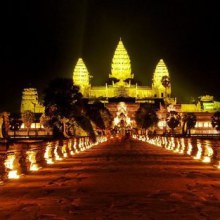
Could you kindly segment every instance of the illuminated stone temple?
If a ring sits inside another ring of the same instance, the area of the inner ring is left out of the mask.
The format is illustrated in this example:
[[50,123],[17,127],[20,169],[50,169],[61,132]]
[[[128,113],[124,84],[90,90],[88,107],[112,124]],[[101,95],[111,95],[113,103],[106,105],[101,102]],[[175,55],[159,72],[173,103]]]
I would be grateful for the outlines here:
[[134,77],[132,73],[131,63],[129,55],[121,39],[120,40],[115,51],[114,55],[112,59],[111,70],[111,74],[109,74],[109,78],[112,84],[106,84],[102,86],[93,86],[90,82],[91,76],[82,58],[79,58],[74,69],[73,74],[73,80],[74,84],[79,86],[81,92],[85,98],[94,99],[99,99],[107,103],[109,98],[118,97],[126,97],[135,98],[135,102],[140,102],[145,99],[153,99],[163,98],[168,101],[172,101],[171,96],[171,87],[170,83],[166,88],[162,83],[162,79],[165,75],[165,77],[169,78],[169,73],[165,63],[161,58],[157,65],[153,74],[152,85],[150,86],[141,86],[136,83],[134,84],[131,82]]
[[44,107],[39,101],[38,98],[38,93],[36,88],[24,88],[23,93],[22,91],[22,96],[20,112],[22,113],[28,110],[32,111],[34,113],[43,113],[45,108]]
[[[158,133],[162,133],[167,129],[166,116],[169,111],[176,111],[182,116],[186,113],[191,112],[195,113],[197,120],[195,128],[190,132],[193,134],[214,134],[218,132],[211,126],[211,117],[215,111],[220,111],[220,102],[215,101],[213,96],[201,96],[197,103],[191,103],[181,104],[176,102],[176,98],[172,98],[171,93],[170,75],[167,67],[163,59],[160,59],[155,67],[152,76],[152,81],[143,86],[133,82],[135,77],[132,71],[132,63],[128,53],[121,39],[120,39],[114,53],[111,64],[111,73],[105,77],[107,82],[109,82],[102,86],[96,86],[91,84],[91,80],[92,76],[89,72],[86,66],[86,62],[81,58],[78,59],[73,71],[73,84],[78,85],[84,98],[88,100],[89,104],[93,104],[97,100],[101,101],[110,111],[113,117],[113,128],[121,127],[123,131],[125,131],[136,127],[135,122],[135,114],[141,105],[147,103],[154,106],[159,119],[158,126]],[[23,92],[21,106],[21,113],[27,110],[30,110],[35,113],[44,113],[44,106],[39,103],[37,91],[35,88],[26,88]],[[176,130],[181,134],[181,124]]]

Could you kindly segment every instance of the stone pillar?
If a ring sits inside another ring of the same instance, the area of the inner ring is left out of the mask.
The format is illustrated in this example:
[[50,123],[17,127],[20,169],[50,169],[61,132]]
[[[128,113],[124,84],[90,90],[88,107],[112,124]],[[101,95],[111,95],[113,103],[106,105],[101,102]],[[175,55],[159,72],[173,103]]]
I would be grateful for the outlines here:
[[197,143],[197,139],[191,139],[192,148],[191,155],[192,156],[196,156],[198,151]]
[[7,178],[7,174],[6,169],[4,164],[5,162],[5,160],[7,156],[7,152],[5,151],[4,151],[0,153],[0,186]]
[[54,159],[57,161],[62,160],[63,154],[62,153],[62,149],[63,141],[58,141],[54,142],[54,147],[55,145],[54,150]]
[[60,157],[67,158],[67,146],[66,141],[63,141],[59,143],[59,146],[61,150],[62,156]]
[[44,154],[44,158],[46,162],[46,164],[53,164],[54,162],[54,150],[55,146],[53,142],[49,142],[47,143],[46,144]]
[[68,151],[70,155],[74,155],[74,148],[73,147],[74,141],[73,137],[72,139],[69,139],[67,145]]
[[4,163],[6,172],[7,174],[7,178],[10,179],[17,179],[19,178],[21,173],[20,174],[20,169],[19,165],[20,166],[18,154],[16,152],[8,151],[7,154],[6,158]]
[[28,145],[28,149],[27,152],[26,152],[29,164],[28,169],[30,171],[36,171],[38,170],[45,165],[44,155],[45,149],[43,149],[43,144],[41,143],[33,143]]
[[218,168],[220,169],[220,147],[218,146],[213,146],[213,151],[214,151],[212,159],[212,164]]

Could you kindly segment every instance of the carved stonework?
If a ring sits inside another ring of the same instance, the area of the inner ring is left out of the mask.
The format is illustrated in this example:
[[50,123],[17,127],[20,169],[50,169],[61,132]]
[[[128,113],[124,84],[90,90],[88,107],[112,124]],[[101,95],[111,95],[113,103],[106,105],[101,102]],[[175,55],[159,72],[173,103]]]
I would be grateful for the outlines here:
[[44,111],[44,106],[40,104],[38,98],[38,94],[36,88],[25,88],[22,93],[21,110],[20,109],[21,113],[22,113],[28,110],[33,112],[34,113],[43,113]]

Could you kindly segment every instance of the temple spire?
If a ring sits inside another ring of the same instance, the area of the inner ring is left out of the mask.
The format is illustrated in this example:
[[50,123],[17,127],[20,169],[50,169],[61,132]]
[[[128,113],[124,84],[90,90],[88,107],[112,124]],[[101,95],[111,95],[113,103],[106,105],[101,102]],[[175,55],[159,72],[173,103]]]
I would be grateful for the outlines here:
[[162,60],[164,59],[160,59],[155,69],[153,76],[153,85],[155,86],[159,86],[161,85],[161,81],[163,76],[168,76],[169,78],[169,73],[166,65],[164,61]]
[[[171,93],[170,75],[168,71],[168,69],[163,59],[160,59],[155,69],[153,76],[153,80],[152,87],[154,91],[154,97],[163,98],[165,98],[170,97]],[[163,81],[164,77],[165,77],[166,81],[169,82],[169,86],[167,85],[166,87]]]
[[112,61],[112,68],[111,73],[113,73],[109,75],[110,78],[114,78],[118,79],[120,84],[124,84],[124,82],[123,81],[129,78],[133,78],[133,74],[131,74],[131,68],[130,59],[126,49],[121,39],[121,37],[116,48]]
[[90,75],[84,62],[82,58],[79,58],[74,69],[73,74],[73,81],[75,85],[85,86],[89,85],[90,81]]
[[80,91],[81,91],[83,95],[85,95],[85,91],[90,85],[90,81],[91,75],[90,75],[86,66],[82,58],[79,58],[74,69],[73,74],[73,83],[78,86],[80,87]]

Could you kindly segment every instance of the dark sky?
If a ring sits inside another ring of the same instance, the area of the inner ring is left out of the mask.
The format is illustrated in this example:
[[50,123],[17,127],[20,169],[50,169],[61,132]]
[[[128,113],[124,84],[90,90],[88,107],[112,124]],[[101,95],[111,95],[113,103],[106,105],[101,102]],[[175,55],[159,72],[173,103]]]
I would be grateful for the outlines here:
[[178,100],[187,99],[191,96],[197,96],[207,93],[214,96],[220,101],[220,85],[219,70],[220,38],[219,33],[220,15],[216,0],[203,1],[193,0],[168,0],[164,1],[130,0],[40,0],[16,1],[8,0],[1,6],[0,63],[1,82],[0,87],[0,110],[17,111],[20,105],[22,88],[32,86],[36,87],[41,95],[48,82],[55,77],[72,77],[73,69],[79,56],[83,57],[90,72],[94,76],[92,85],[103,85],[108,78],[111,68],[111,60],[117,44],[121,36],[131,58],[132,70],[137,80],[141,80],[143,85],[151,85],[152,74],[159,59],[163,58],[169,70],[172,82],[173,96],[177,96]]

